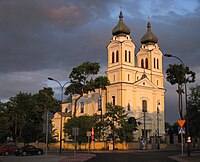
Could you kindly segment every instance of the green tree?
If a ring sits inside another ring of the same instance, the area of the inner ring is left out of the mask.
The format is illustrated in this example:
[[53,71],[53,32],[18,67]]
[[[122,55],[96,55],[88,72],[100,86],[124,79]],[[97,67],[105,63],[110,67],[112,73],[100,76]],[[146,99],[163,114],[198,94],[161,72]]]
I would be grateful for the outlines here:
[[119,106],[115,106],[110,103],[108,103],[106,109],[107,107],[107,111],[104,117],[105,125],[106,129],[109,130],[107,136],[107,140],[111,140],[115,142],[116,139],[118,138],[121,142],[126,141],[133,141],[133,133],[136,129],[137,131],[137,125],[138,125],[135,118],[132,118],[134,117],[128,119],[127,113],[125,113],[125,109],[123,107]]
[[190,88],[191,92],[191,93],[189,97],[188,104],[188,115],[189,121],[188,119],[189,123],[190,124],[188,124],[190,128],[189,129],[192,136],[193,137],[196,139],[200,137],[200,124],[199,126],[200,120],[200,85],[195,85],[197,86],[194,86]]
[[15,142],[17,139],[22,140],[27,143],[33,141],[37,140],[41,140],[44,136],[42,132],[43,130],[43,117],[42,119],[43,114],[47,111],[56,112],[60,103],[55,99],[53,97],[53,92],[51,88],[43,88],[43,89],[38,92],[38,93],[33,95],[29,93],[23,93],[21,92],[14,97],[11,97],[9,101],[5,104],[5,108],[7,115],[5,119],[2,120],[7,121],[8,121],[9,129],[12,133],[12,136]]
[[179,65],[176,64],[172,65],[170,64],[168,69],[166,70],[167,78],[166,76],[167,81],[171,83],[172,85],[177,84],[178,86],[177,92],[178,94],[178,100],[179,110],[180,118],[183,119],[183,113],[182,98],[182,94],[184,93],[183,89],[184,83],[191,83],[195,81],[195,73],[188,68],[190,67],[185,67],[185,66],[181,64]]
[[105,77],[99,77],[99,79],[96,78],[94,81],[93,77],[98,74],[100,66],[99,67],[99,63],[93,62],[95,63],[89,62],[85,62],[80,65],[76,67],[75,66],[69,76],[71,83],[66,89],[65,93],[66,95],[70,94],[73,95],[77,94],[79,95],[75,100],[73,113],[73,117],[77,116],[76,115],[77,107],[77,103],[79,99],[84,95],[82,94],[87,94],[88,92],[95,91],[95,89],[100,87],[101,86],[102,88],[105,87],[108,82],[108,79]]
[[87,142],[88,138],[87,135],[87,131],[91,131],[92,127],[94,127],[96,122],[94,116],[89,116],[85,115],[83,116],[75,117],[68,119],[66,123],[64,125],[64,132],[67,136],[70,139],[74,139],[74,137],[72,133],[72,128],[78,127],[79,129],[79,133],[77,137],[77,141],[80,143],[83,142]]
[[9,119],[8,117],[9,115],[7,111],[6,104],[5,104],[1,102],[0,103],[0,143],[2,143],[6,142],[7,137],[11,137],[12,135],[12,133],[9,126]]
[[6,104],[8,111],[7,113],[9,114],[8,118],[11,132],[12,132],[12,136],[14,140],[21,138],[22,129],[25,124],[27,119],[27,115],[30,110],[33,107],[32,102],[31,94],[25,93],[20,92],[20,93],[15,96],[16,97],[11,97],[10,100]]

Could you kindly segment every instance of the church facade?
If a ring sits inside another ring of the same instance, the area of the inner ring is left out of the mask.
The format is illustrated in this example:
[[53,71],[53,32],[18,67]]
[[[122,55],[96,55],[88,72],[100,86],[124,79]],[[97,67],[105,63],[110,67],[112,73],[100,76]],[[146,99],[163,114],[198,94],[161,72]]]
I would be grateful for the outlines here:
[[[130,35],[130,28],[124,23],[122,11],[120,11],[119,20],[117,24],[112,31],[112,38],[107,47],[107,52],[108,64],[106,73],[110,83],[106,90],[97,90],[93,93],[86,94],[78,100],[77,116],[86,114],[90,115],[97,114],[104,114],[106,111],[106,103],[113,103],[113,105],[119,105],[124,107],[129,117],[134,117],[141,123],[134,135],[135,139],[139,137],[144,136],[148,138],[152,136],[164,136],[165,132],[164,105],[164,95],[165,91],[164,86],[164,78],[162,66],[162,59],[163,55],[159,47],[157,35],[152,34],[150,20],[147,24],[147,31],[141,39],[141,45],[139,52],[135,53],[135,45]],[[62,110],[63,114],[73,110],[73,99],[69,102],[65,103]],[[64,114],[63,116],[63,125],[67,118]],[[54,124],[59,125],[59,121]],[[57,114],[58,119],[60,114]]]

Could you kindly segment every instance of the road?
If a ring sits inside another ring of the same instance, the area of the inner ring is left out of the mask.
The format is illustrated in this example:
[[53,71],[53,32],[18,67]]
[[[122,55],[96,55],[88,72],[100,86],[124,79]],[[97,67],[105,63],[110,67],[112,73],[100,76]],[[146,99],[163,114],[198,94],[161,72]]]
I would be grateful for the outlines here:
[[61,160],[62,159],[64,158],[60,156],[51,155],[45,156],[47,155],[35,156],[19,156],[12,155],[8,156],[0,156],[0,162],[57,162]]
[[180,151],[171,151],[167,150],[169,151],[145,151],[137,152],[133,151],[125,152],[121,152],[105,153],[96,153],[96,157],[89,160],[86,162],[177,162],[168,157],[171,156],[175,155],[180,154]]

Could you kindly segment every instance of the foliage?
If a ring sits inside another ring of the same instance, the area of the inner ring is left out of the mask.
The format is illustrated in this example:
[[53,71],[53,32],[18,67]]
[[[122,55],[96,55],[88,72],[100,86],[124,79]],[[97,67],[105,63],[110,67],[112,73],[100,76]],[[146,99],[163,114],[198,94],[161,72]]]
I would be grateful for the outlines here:
[[133,141],[133,133],[136,129],[137,131],[137,124],[136,119],[132,117],[128,119],[128,117],[126,113],[124,108],[120,106],[115,106],[110,103],[108,103],[107,106],[107,111],[104,117],[105,125],[106,129],[111,131],[108,131],[107,134],[107,140],[114,140],[114,141],[118,138],[121,142],[126,141]]
[[77,137],[77,141],[80,143],[82,142],[86,142],[88,141],[87,132],[87,131],[91,131],[92,127],[94,127],[96,122],[94,116],[89,116],[85,115],[83,116],[75,117],[68,119],[66,123],[64,125],[64,133],[68,135],[66,136],[70,139],[74,139],[74,137],[72,133],[72,128],[78,127],[79,129],[79,133]]
[[12,137],[14,141],[21,140],[22,140],[27,143],[33,141],[39,140],[40,142],[44,136],[42,130],[43,132],[43,117],[42,119],[43,114],[47,111],[56,112],[59,104],[59,102],[55,99],[53,97],[53,92],[51,88],[43,88],[43,89],[38,92],[38,93],[33,95],[29,93],[23,93],[21,92],[14,97],[11,97],[9,101],[0,106],[1,112],[4,116],[3,118],[1,117],[2,122],[0,123],[6,123],[5,125],[1,127],[4,132],[3,134],[0,134],[0,139],[5,139],[5,136],[10,137]]
[[9,128],[9,120],[8,115],[9,115],[6,108],[5,104],[0,102],[0,143],[5,143],[7,139],[7,137],[11,137],[11,133],[12,133],[10,129]]
[[189,127],[190,132],[193,137],[200,137],[200,124],[199,126],[200,120],[200,85],[195,85],[197,86],[194,86],[190,88],[191,92],[191,93],[189,97],[188,104],[188,109],[189,125],[190,129]]
[[84,95],[82,94],[87,94],[88,92],[95,91],[95,89],[101,87],[105,89],[106,85],[108,85],[109,81],[108,81],[107,77],[97,77],[94,81],[93,77],[98,74],[100,66],[99,67],[99,63],[94,62],[85,62],[80,65],[76,67],[75,66],[69,76],[71,83],[66,89],[65,93],[66,95],[70,94],[73,95],[77,94],[79,95],[75,100],[74,108],[73,113],[73,117],[77,116],[76,115],[77,107],[77,103],[79,99]]
[[171,83],[172,85],[177,84],[178,86],[177,92],[178,94],[178,100],[179,110],[180,118],[183,119],[183,115],[182,110],[183,112],[182,99],[182,94],[184,93],[183,88],[184,83],[191,83],[195,81],[195,73],[188,68],[190,67],[186,67],[182,64],[178,65],[176,64],[172,65],[170,64],[168,69],[166,70],[167,78],[166,76],[167,81]]

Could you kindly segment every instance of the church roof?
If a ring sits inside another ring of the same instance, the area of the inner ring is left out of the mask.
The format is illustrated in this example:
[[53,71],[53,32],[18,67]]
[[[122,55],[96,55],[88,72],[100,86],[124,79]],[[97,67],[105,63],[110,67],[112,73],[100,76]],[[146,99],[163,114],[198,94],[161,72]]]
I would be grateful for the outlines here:
[[123,18],[122,10],[120,10],[119,19],[119,21],[117,25],[113,28],[112,33],[113,37],[115,35],[125,34],[123,35],[129,35],[130,33],[130,28],[124,23]]
[[151,32],[151,26],[150,21],[148,21],[147,26],[147,31],[141,39],[141,43],[144,44],[154,44],[158,42],[158,37]]

